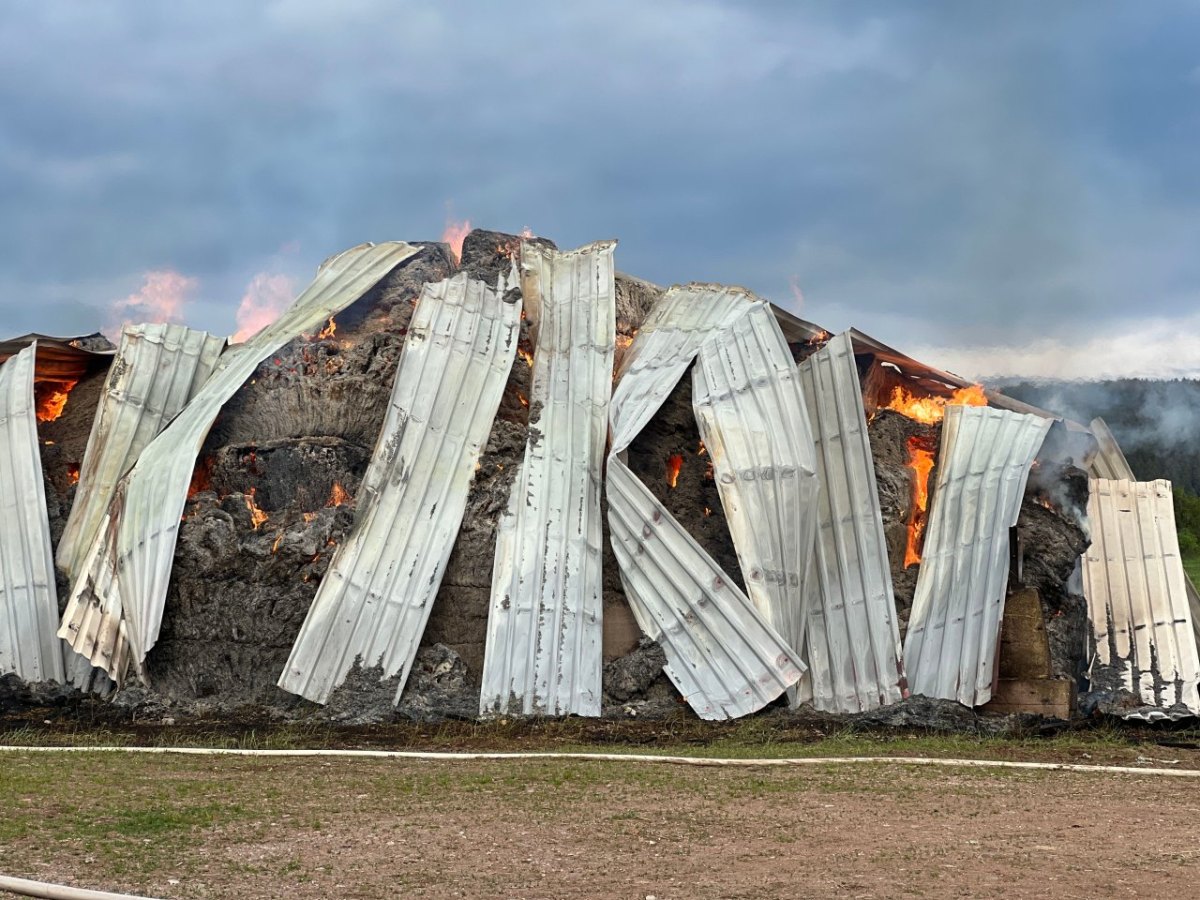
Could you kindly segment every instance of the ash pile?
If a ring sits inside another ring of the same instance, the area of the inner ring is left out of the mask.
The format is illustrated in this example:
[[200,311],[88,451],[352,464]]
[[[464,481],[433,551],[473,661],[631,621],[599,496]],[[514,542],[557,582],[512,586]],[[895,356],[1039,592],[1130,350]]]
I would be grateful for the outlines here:
[[854,330],[835,336],[740,289],[700,283],[664,289],[614,271],[615,241],[561,252],[548,240],[474,230],[457,249],[438,242],[361,245],[329,259],[287,313],[241,345],[176,325],[127,325],[120,342],[27,336],[0,345],[0,478],[5,516],[0,525],[0,694],[41,697],[54,682],[122,704],[222,714],[247,705],[345,723],[501,715],[672,716],[732,719],[769,708],[930,725],[950,707],[1000,715],[1178,717],[1200,712],[1194,611],[1174,540],[1169,483],[1136,481],[1103,423],[1077,424],[930,368]]

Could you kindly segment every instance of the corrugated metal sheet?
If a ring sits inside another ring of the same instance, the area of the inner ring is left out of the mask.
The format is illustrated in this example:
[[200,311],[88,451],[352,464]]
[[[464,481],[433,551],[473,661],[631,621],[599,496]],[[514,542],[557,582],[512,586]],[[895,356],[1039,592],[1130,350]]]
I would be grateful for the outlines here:
[[817,457],[807,410],[795,364],[779,327],[767,304],[756,304],[722,331],[720,338],[703,343],[693,373],[693,405],[702,438],[707,449],[749,597],[771,626],[799,653],[803,645],[817,524]]
[[817,449],[817,467],[821,486],[812,601],[809,610],[805,656],[809,669],[800,689],[821,710],[857,713],[900,701],[906,690],[892,579],[858,373],[850,335],[844,332],[799,365],[799,372]]
[[85,349],[89,345],[94,345],[104,339],[98,334],[70,338],[30,334],[0,342],[0,364],[36,342],[38,348],[35,363],[35,381],[50,381],[75,382],[92,373],[102,370],[110,364],[114,354],[112,350],[101,351]]
[[1109,427],[1102,418],[1097,417],[1092,420],[1089,426],[1098,444],[1098,451],[1088,465],[1089,474],[1096,478],[1115,480],[1135,480],[1135,476]]
[[39,453],[34,391],[36,342],[0,365],[0,674],[13,672],[24,681],[65,681],[62,645],[55,635],[58,607],[41,459]]
[[337,256],[278,320],[222,355],[215,372],[181,413],[146,448],[118,487],[104,522],[77,578],[59,633],[80,653],[120,683],[129,662],[139,669],[158,636],[178,531],[196,458],[217,413],[263,359],[297,336],[311,331],[352,303],[417,250],[401,241],[376,245],[361,245]]
[[1091,479],[1088,510],[1093,540],[1084,557],[1083,578],[1095,644],[1089,675],[1094,690],[1119,686],[1138,695],[1146,705],[1165,711],[1200,713],[1200,665],[1179,550],[1170,482]]
[[498,527],[480,705],[481,711],[599,716],[601,708],[602,638],[602,579],[601,469],[606,441],[615,339],[614,241],[605,240],[564,254],[526,241],[521,248],[522,292],[529,308],[537,310],[533,381],[531,388],[529,434],[523,464],[514,481],[507,510]]
[[968,706],[983,705],[991,696],[1009,564],[1009,528],[1016,524],[1030,467],[1052,422],[1037,416],[986,407],[947,406],[945,415],[928,526],[904,651],[912,693],[958,701]]
[[145,324],[125,327],[115,360],[108,373],[98,414],[94,420],[82,464],[74,502],[57,550],[57,563],[72,579],[76,576],[111,501],[116,485],[149,443],[175,417],[213,373],[225,343],[223,339],[179,325]]
[[462,273],[451,279],[424,286],[402,352],[386,418],[362,487],[356,523],[345,543],[338,548],[299,633],[278,686],[323,704],[359,660],[364,667],[382,666],[382,679],[399,676],[395,699],[400,698],[459,530],[474,469],[488,438],[516,352],[521,304],[504,302],[505,282],[496,291]]
[[627,467],[621,455],[670,394],[707,339],[720,337],[723,327],[748,313],[755,298],[745,292],[707,284],[670,289],[647,318],[622,364],[622,373],[613,394],[611,413],[612,446],[607,466],[607,493],[612,543],[629,603],[644,633],[662,644],[667,658],[666,672],[699,716],[708,719],[734,718],[760,709],[797,683],[804,668],[795,651],[765,620],[755,606]]

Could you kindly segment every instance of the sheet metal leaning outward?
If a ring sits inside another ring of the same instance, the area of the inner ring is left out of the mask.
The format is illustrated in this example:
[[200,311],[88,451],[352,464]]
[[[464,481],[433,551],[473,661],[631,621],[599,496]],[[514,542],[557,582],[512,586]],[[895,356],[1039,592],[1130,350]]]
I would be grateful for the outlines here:
[[1148,706],[1172,713],[1200,713],[1200,661],[1183,577],[1170,482],[1163,480],[1144,482],[1092,478],[1088,508],[1093,540],[1084,557],[1083,580],[1094,637],[1094,654],[1089,674],[1093,690],[1118,687],[1135,693]]
[[1089,474],[1095,478],[1114,480],[1135,480],[1135,476],[1128,462],[1106,422],[1098,417],[1092,420],[1089,427],[1097,442],[1098,450],[1088,465]]
[[953,700],[973,707],[989,701],[995,674],[1000,624],[1007,587],[1009,560],[1009,528],[1016,524],[1030,467],[1052,422],[1038,416],[987,407],[947,406],[944,418],[932,505],[904,651],[911,693]]
[[714,467],[714,474],[749,597],[764,617],[795,651],[802,654],[817,524],[816,505],[819,488],[813,434],[795,363],[768,305],[756,304],[723,330],[719,338],[702,344],[693,373],[693,406],[700,433]]
[[615,343],[615,291],[613,255],[616,241],[601,241],[564,253],[527,242],[521,248],[522,292],[536,336],[528,438],[523,463],[511,489],[508,507],[498,526],[480,705],[481,711],[598,716],[601,710],[602,640],[602,577],[601,471],[606,440]]
[[115,359],[108,372],[98,414],[94,420],[82,464],[75,499],[57,550],[57,563],[73,580],[91,547],[119,481],[149,444],[198,391],[216,368],[225,340],[181,325],[145,324],[125,327]]
[[62,645],[55,635],[58,607],[34,398],[35,361],[37,346],[35,342],[0,364],[0,674],[13,673],[26,682],[65,681]]
[[59,632],[73,648],[120,683],[131,663],[144,679],[142,664],[159,633],[177,537],[196,458],[216,415],[263,359],[297,336],[314,329],[352,303],[417,250],[404,242],[353,247],[328,261],[311,284],[282,316],[244,343],[229,349],[221,356],[215,372],[173,421],[149,444],[121,483],[77,578]]
[[630,605],[644,633],[662,644],[667,658],[666,672],[698,715],[707,719],[735,718],[758,710],[798,683],[804,668],[797,655],[742,592],[630,470],[621,456],[669,395],[708,338],[715,338],[759,301],[747,292],[716,286],[694,285],[670,289],[651,311],[625,357],[611,403],[612,446],[607,465],[607,493],[612,544]]
[[854,349],[848,333],[842,333],[798,366],[814,434],[820,483],[819,522],[805,652],[808,674],[801,684],[801,698],[810,698],[819,710],[857,713],[900,701],[906,690],[892,579]]
[[488,438],[517,349],[521,303],[502,300],[508,286],[503,277],[496,291],[462,273],[448,280],[425,285],[410,325],[385,419],[363,484],[354,529],[336,552],[299,633],[278,684],[281,688],[323,704],[359,660],[364,668],[382,666],[382,680],[399,676],[394,701],[399,701],[460,527],[475,466]]

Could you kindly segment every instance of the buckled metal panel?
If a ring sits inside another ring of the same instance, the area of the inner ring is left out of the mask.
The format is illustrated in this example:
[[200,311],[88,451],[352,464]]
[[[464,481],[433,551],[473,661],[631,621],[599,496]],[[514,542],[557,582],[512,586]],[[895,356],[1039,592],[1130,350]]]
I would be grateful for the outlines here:
[[906,690],[892,579],[857,367],[850,333],[842,333],[798,366],[814,434],[820,488],[819,527],[815,552],[815,576],[808,618],[805,660],[809,667],[800,691],[809,686],[816,709],[857,713],[900,701]]
[[991,698],[1009,564],[1009,528],[1016,524],[1030,467],[1052,422],[1039,416],[986,407],[946,406],[934,489],[922,561],[903,653],[913,694],[955,700],[969,706],[981,705]]
[[536,336],[528,437],[523,464],[514,480],[507,509],[498,526],[480,705],[481,711],[599,716],[601,707],[602,641],[602,582],[601,469],[606,441],[615,339],[614,241],[603,241],[564,253],[525,241],[521,249],[522,291],[530,310],[536,310]]
[[56,634],[58,607],[42,467],[39,450],[34,392],[36,341],[0,364],[0,674],[13,673],[26,682],[65,681],[62,646]]
[[178,325],[146,324],[125,327],[120,345],[106,379],[99,411],[93,422],[71,511],[57,550],[57,564],[73,579],[77,574],[84,557],[91,546],[118,483],[143,450],[180,411],[212,374],[225,344],[224,339]]
[[362,497],[353,531],[334,554],[278,683],[281,688],[323,704],[355,665],[382,667],[382,679],[399,678],[394,701],[399,701],[459,530],[474,469],[488,438],[517,349],[520,302],[504,302],[505,283],[496,291],[462,273],[451,279],[424,286],[400,360],[385,421],[360,492]]
[[706,284],[670,289],[651,312],[626,355],[612,401],[611,420],[612,447],[607,465],[607,493],[612,544],[630,605],[644,633],[661,644],[667,657],[666,672],[699,716],[708,719],[733,718],[756,711],[796,684],[804,669],[796,652],[625,464],[621,456],[672,391],[706,340],[719,336],[723,328],[749,312],[756,298],[743,291]]
[[282,316],[248,340],[222,353],[215,372],[173,421],[148,445],[118,487],[100,530],[87,555],[75,582],[59,633],[73,648],[120,683],[131,663],[144,678],[142,663],[158,637],[179,527],[196,458],[217,413],[265,357],[296,337],[315,328],[351,304],[398,265],[418,251],[404,242],[353,247],[326,262],[313,282]]
[[752,304],[747,312],[724,329],[719,338],[703,343],[693,373],[693,405],[700,433],[714,467],[714,474],[749,597],[765,618],[798,654],[803,646],[817,523],[817,462],[811,426],[796,367],[777,322],[766,304]]
[[1089,464],[1089,472],[1093,477],[1112,480],[1135,480],[1135,476],[1128,462],[1110,429],[1102,418],[1097,417],[1090,422],[1089,427],[1098,444],[1098,451]]
[[1200,713],[1200,664],[1178,543],[1170,481],[1143,481],[1090,479],[1089,516],[1092,528],[1092,542],[1084,556],[1083,581],[1093,630],[1095,654],[1089,672],[1093,689],[1122,688],[1139,696],[1146,705],[1168,713]]

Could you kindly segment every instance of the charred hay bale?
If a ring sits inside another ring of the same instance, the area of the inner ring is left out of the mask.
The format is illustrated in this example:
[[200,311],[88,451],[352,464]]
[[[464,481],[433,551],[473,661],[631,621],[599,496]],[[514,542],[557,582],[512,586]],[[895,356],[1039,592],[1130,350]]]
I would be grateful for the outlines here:
[[219,496],[254,491],[254,503],[267,513],[293,508],[311,512],[326,506],[344,505],[353,498],[369,463],[370,452],[361,446],[335,437],[272,440],[263,444],[223,447],[213,455],[210,473],[210,486]]

